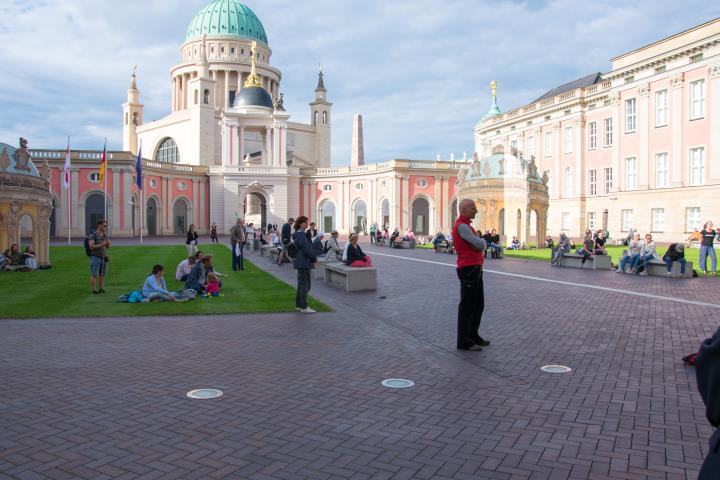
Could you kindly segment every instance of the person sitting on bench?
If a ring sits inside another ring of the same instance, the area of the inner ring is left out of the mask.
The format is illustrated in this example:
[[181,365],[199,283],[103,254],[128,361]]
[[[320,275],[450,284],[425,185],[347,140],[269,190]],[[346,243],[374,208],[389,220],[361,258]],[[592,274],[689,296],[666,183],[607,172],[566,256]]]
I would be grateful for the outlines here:
[[502,254],[502,247],[500,243],[500,236],[497,232],[496,229],[492,229],[491,233],[489,234],[489,238],[490,242],[488,244],[492,250],[491,254],[492,258],[500,258]]
[[329,248],[326,243],[322,242],[325,236],[324,232],[318,232],[314,239],[312,243],[312,247],[314,252],[318,257],[323,256],[328,252]]
[[442,232],[438,232],[432,242],[434,252],[437,253],[438,251],[438,246],[446,240],[445,237]]
[[568,253],[571,249],[572,245],[566,233],[562,232],[560,235],[558,245],[554,255],[551,261],[551,265],[560,266],[560,262],[564,254]]
[[586,261],[589,257],[595,253],[595,242],[590,235],[586,235],[583,245],[582,249],[577,253],[583,255],[580,268],[583,268]]
[[626,273],[625,269],[628,264],[633,265],[637,265],[641,252],[642,244],[641,237],[640,233],[635,232],[635,238],[628,243],[628,248],[625,255],[621,259],[617,273]]
[[349,244],[347,247],[345,264],[351,267],[368,267],[372,266],[372,262],[369,256],[365,255],[358,243],[359,236],[354,232],[349,238]]
[[685,277],[686,261],[684,254],[684,245],[681,243],[671,243],[668,249],[663,257],[663,261],[665,261],[667,268],[667,276],[669,279],[672,275],[672,265],[674,261],[678,261],[681,266],[681,277]]
[[394,247],[397,239],[398,238],[400,234],[398,228],[395,228],[391,236],[390,237],[390,242],[389,246],[392,247]]

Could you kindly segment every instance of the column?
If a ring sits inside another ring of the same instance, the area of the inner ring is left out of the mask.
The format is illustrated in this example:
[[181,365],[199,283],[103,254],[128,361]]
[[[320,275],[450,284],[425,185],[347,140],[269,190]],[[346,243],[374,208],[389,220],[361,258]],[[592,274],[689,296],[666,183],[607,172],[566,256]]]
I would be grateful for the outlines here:
[[708,146],[706,153],[707,164],[709,167],[707,177],[713,182],[720,182],[720,145],[718,145],[718,139],[720,139],[720,61],[710,65],[708,72],[709,76],[706,92],[707,101],[706,105],[708,118],[710,123],[710,134],[709,138],[714,139],[714,143]]
[[165,206],[164,211],[165,212],[164,219],[165,228],[164,230],[164,234],[173,233],[173,221],[172,217],[173,211],[171,200],[172,200],[172,196],[170,191],[171,185],[167,177],[162,177],[163,191],[164,202]]
[[317,182],[311,179],[308,183],[308,188],[310,191],[310,196],[308,212],[308,216],[317,222],[317,226],[318,230],[322,230],[320,223],[320,220],[317,215]]
[[207,217],[205,209],[206,193],[206,184],[207,180],[208,179],[204,178],[199,181],[199,197],[198,201],[199,209],[199,224],[203,226],[205,229],[209,229],[209,222],[207,221]]
[[401,222],[404,229],[412,226],[410,218],[411,212],[411,206],[409,203],[409,175],[403,175],[402,182],[402,189],[403,207],[402,218]]
[[242,88],[242,73],[241,71],[237,71],[237,81],[236,96],[237,96]]
[[401,219],[401,193],[402,187],[401,176],[397,173],[393,179],[393,185],[392,192],[393,200],[391,203],[391,220],[390,230],[392,231],[395,227],[400,227]]
[[434,208],[433,221],[429,226],[433,228],[429,232],[430,235],[434,235],[441,229],[442,193],[442,176],[435,176],[434,195]]
[[173,113],[176,109],[176,81],[175,77],[173,77],[171,82],[172,86],[171,91],[171,110]]
[[199,182],[196,178],[192,180],[193,196],[192,202],[193,206],[194,218],[193,222],[198,230],[202,229],[201,224],[201,212],[199,206]]
[[[133,184],[133,177],[130,170],[128,170],[123,172],[122,176],[123,194],[120,199],[123,209],[124,216],[123,214],[124,229],[128,235],[133,235],[132,213],[133,209],[137,208],[137,205],[129,205],[128,201],[132,200]],[[135,221],[136,225],[136,230],[139,226],[139,215],[136,215]],[[137,203],[139,204],[140,200],[140,195],[138,195]]]
[[[553,124],[555,125],[550,126],[552,134],[552,151],[553,171],[555,172],[555,176],[553,186],[553,198],[561,198],[564,188],[564,169],[561,167],[560,156],[561,149],[560,148],[562,140],[561,135],[561,128],[560,123]],[[543,156],[545,148],[543,144]]]
[[224,90],[224,107],[227,108],[229,104],[229,79],[230,75],[229,74],[229,70],[225,70],[224,73],[224,82],[223,86]]
[[238,165],[242,165],[242,163],[244,160],[245,153],[244,146],[245,131],[244,126],[240,126],[238,130],[239,130],[238,154]]
[[[621,177],[620,170],[620,141],[621,137],[620,112],[621,100],[620,93],[616,92],[611,98],[612,105],[611,110],[613,137],[613,141],[611,149],[611,162],[613,177],[613,184],[611,192],[618,192],[620,189],[620,181]],[[603,148],[605,144],[605,126],[603,119],[602,132],[602,144]],[[603,173],[603,183],[604,181],[604,171]]]
[[637,133],[640,137],[640,149],[638,157],[636,161],[636,172],[638,176],[637,188],[641,190],[646,190],[649,188],[652,169],[652,163],[649,151],[649,130],[653,117],[648,109],[650,108],[649,101],[650,85],[646,84],[638,89],[639,98],[638,105],[636,112],[636,125]]
[[76,235],[85,236],[85,218],[79,218],[79,170],[72,169],[71,174],[71,184],[72,188],[71,195],[71,235]]
[[670,105],[671,113],[671,122],[672,150],[669,161],[670,165],[670,187],[679,187],[683,185],[683,173],[682,169],[683,161],[683,112],[686,108],[683,97],[684,85],[684,75],[681,73],[671,78],[671,101]]
[[584,197],[586,194],[586,185],[587,185],[583,161],[584,147],[583,140],[585,137],[584,133],[585,125],[585,118],[579,118],[574,122],[573,137],[573,152],[575,159],[575,163],[574,167],[575,173],[575,179],[574,192],[577,197]]
[[112,194],[111,196],[113,209],[112,210],[112,227],[115,233],[120,232],[120,212],[123,207],[122,203],[122,199],[120,195],[120,171],[116,169],[110,169],[112,184]]
[[270,127],[265,127],[264,145],[265,144],[263,155],[263,166],[272,166],[272,161],[271,138],[271,132]]
[[229,165],[231,162],[230,148],[232,140],[232,127],[230,123],[224,122],[222,126],[222,165]]
[[[68,222],[69,192],[67,188],[62,187],[60,190],[59,210],[56,216],[56,232],[58,237],[65,238],[67,237],[70,226]],[[62,168],[59,172],[60,178],[65,178]],[[75,189],[79,187],[71,183],[70,188]]]

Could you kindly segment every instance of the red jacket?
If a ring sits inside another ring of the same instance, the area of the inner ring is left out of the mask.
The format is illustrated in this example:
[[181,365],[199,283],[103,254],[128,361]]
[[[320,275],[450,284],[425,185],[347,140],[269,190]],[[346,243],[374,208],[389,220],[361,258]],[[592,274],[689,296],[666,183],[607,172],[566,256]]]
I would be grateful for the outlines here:
[[463,239],[458,232],[458,227],[462,224],[467,224],[474,235],[478,235],[471,225],[471,220],[461,215],[456,221],[453,228],[452,235],[453,244],[454,248],[457,253],[457,269],[470,266],[482,266],[484,262],[484,252],[474,249],[470,244],[470,243]]

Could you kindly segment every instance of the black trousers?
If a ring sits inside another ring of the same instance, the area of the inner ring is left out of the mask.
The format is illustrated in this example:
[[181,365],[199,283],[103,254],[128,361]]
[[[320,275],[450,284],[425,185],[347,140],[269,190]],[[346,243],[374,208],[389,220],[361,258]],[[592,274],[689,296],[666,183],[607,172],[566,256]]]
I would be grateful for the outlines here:
[[296,308],[304,309],[308,307],[307,300],[308,294],[310,290],[311,286],[311,270],[306,268],[297,269],[297,277],[298,285],[297,283],[296,302]]
[[480,342],[481,338],[479,334],[479,329],[484,308],[484,292],[481,266],[470,266],[457,269],[457,274],[460,281],[460,301],[458,309],[457,349],[467,349]]

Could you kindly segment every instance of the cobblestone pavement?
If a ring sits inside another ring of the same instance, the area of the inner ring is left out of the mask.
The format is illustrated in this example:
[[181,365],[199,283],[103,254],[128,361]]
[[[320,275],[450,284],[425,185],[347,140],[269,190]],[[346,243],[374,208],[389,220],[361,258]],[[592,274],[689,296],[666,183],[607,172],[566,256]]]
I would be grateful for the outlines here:
[[[610,273],[550,268],[547,264],[510,259],[487,261],[485,274],[486,310],[480,333],[493,342],[481,352],[459,352],[453,349],[458,288],[451,255],[367,247],[378,268],[379,291],[347,294],[315,281],[311,293],[337,309],[327,314],[242,315],[165,318],[10,320],[0,322],[0,360],[3,388],[0,392],[0,478],[70,478],[425,479],[695,479],[711,433],[695,386],[694,373],[678,360],[714,331],[720,311],[719,283],[711,279],[637,278]],[[215,400],[187,400],[184,393],[198,387],[221,388],[225,395]],[[417,386],[402,391],[381,387],[382,378],[412,378]],[[293,283],[294,271],[255,257],[256,264]],[[573,373],[557,375],[542,373],[539,366],[553,363],[569,365]],[[628,295],[629,290],[649,296]]]

